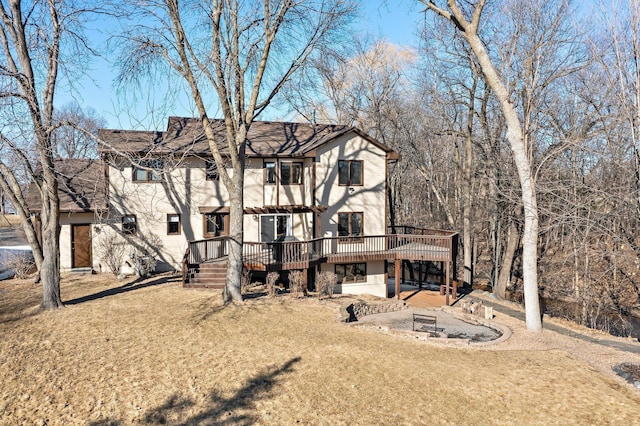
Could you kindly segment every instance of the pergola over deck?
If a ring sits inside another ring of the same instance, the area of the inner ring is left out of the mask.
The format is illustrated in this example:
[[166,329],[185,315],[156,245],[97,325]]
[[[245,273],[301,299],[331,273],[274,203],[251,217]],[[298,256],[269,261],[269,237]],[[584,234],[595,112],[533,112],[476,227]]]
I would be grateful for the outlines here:
[[[394,263],[395,279],[395,296],[398,297],[400,292],[400,273],[403,261],[421,261],[442,262],[445,282],[441,284],[446,296],[446,305],[450,302],[450,294],[456,299],[456,285],[451,285],[455,278],[458,237],[457,232],[402,226],[389,229],[395,233],[373,236],[352,236],[324,237],[305,241],[243,242],[243,261],[247,269],[257,271],[306,270],[322,263],[337,264],[383,260]],[[185,257],[183,272],[186,277],[186,270],[189,266],[215,260],[227,256],[228,252],[227,236],[190,242]]]

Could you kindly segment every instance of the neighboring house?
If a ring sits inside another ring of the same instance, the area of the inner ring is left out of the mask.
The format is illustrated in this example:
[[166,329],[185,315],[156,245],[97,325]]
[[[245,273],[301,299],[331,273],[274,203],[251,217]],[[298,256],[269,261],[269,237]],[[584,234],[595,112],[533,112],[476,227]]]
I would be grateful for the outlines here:
[[[247,136],[244,197],[244,261],[248,269],[260,271],[303,269],[311,281],[319,271],[333,271],[339,276],[338,292],[387,297],[387,262],[409,259],[447,261],[455,257],[456,233],[438,233],[414,237],[390,235],[387,226],[386,180],[389,162],[398,160],[398,153],[355,128],[346,126],[276,122],[254,122]],[[206,284],[205,266],[207,262],[224,260],[229,222],[229,197],[220,179],[199,119],[170,117],[166,131],[101,130],[98,135],[104,144],[100,148],[108,209],[101,201],[84,203],[84,210],[65,209],[69,216],[62,224],[61,252],[63,268],[81,267],[78,255],[78,234],[82,232],[81,224],[89,228],[93,240],[88,251],[89,263],[96,271],[109,270],[108,246],[128,247],[123,260],[131,267],[130,254],[149,254],[158,259],[158,270],[183,270],[187,284]],[[212,125],[224,157],[226,149],[224,122],[215,120]],[[224,282],[219,275],[215,284],[220,285]]]

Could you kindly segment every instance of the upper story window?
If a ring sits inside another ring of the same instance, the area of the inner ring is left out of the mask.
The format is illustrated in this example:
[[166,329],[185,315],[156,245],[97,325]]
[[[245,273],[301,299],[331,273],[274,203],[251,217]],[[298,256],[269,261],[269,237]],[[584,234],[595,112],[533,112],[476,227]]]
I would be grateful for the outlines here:
[[267,184],[275,184],[276,182],[276,174],[275,167],[276,163],[272,161],[268,161],[264,162],[264,183]]
[[361,160],[339,160],[338,165],[339,185],[350,186],[358,186],[363,184],[363,165]]
[[167,217],[167,235],[177,235],[181,234],[181,224],[180,215],[178,214],[168,214]]
[[134,215],[126,215],[122,216],[122,232],[125,234],[131,235],[135,235],[137,232],[137,223],[136,216]]
[[163,161],[160,159],[152,159],[150,160],[142,160],[138,162],[139,166],[134,165],[133,170],[133,182],[157,182],[162,180],[162,175]]
[[280,183],[283,185],[298,185],[302,184],[302,180],[303,162],[280,162]]
[[[346,237],[363,236],[363,213],[359,212],[347,212],[345,213],[338,213],[338,235],[341,237]],[[345,239],[345,241],[354,241],[354,239]]]
[[218,169],[216,162],[212,159],[208,159],[210,160],[205,160],[205,166],[206,180],[213,181],[219,181],[220,177]]

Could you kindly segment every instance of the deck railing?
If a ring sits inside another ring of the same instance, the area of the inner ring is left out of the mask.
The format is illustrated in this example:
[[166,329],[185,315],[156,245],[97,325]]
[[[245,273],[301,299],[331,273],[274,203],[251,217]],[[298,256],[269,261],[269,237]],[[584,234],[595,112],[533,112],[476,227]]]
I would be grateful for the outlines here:
[[215,237],[213,238],[189,242],[187,262],[191,264],[196,264],[221,258],[228,255],[228,237]]
[[[437,234],[433,232],[428,235],[417,233],[390,234],[373,236],[326,237],[303,241],[282,241],[267,243],[243,242],[243,260],[249,269],[270,270],[305,269],[318,263],[351,263],[370,260],[393,260],[397,259],[443,261],[451,261],[457,254],[457,233],[441,231]],[[184,261],[189,264],[196,264],[221,258],[228,255],[228,241],[225,236],[190,242]]]
[[422,235],[445,236],[450,237],[457,234],[456,232],[452,231],[435,229],[419,227],[403,225],[397,226],[388,226],[387,229],[390,234],[401,234]]

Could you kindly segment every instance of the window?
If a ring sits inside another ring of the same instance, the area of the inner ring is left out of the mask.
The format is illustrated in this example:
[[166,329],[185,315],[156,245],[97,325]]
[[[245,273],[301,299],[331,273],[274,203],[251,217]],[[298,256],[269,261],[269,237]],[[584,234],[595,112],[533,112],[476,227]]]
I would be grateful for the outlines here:
[[122,231],[124,234],[131,235],[135,235],[137,232],[137,225],[136,216],[134,215],[126,215],[122,216]]
[[261,242],[271,242],[283,236],[291,235],[291,215],[279,214],[281,215],[260,215],[260,228]]
[[275,184],[276,182],[275,166],[275,162],[265,162],[264,165],[264,183],[267,184]]
[[205,237],[210,237],[227,235],[228,223],[229,214],[213,213],[204,213],[204,233]]
[[363,170],[362,161],[358,160],[339,160],[338,165],[339,185],[350,186],[359,186],[363,184]]
[[139,166],[133,166],[133,182],[157,182],[162,180],[162,172],[163,164],[162,160],[158,159],[154,159],[152,160],[142,160],[138,162]]
[[337,283],[341,284],[346,283],[362,282],[366,281],[366,263],[357,263],[353,264],[335,264],[335,272],[337,276]]
[[280,165],[280,183],[283,185],[289,185],[302,184],[302,177],[303,163],[297,162],[282,162]]
[[[350,212],[348,213],[338,213],[338,235],[343,237],[363,236],[363,213],[356,213]],[[346,238],[339,241],[361,241],[361,239],[346,239]]]
[[170,235],[177,235],[181,234],[181,224],[180,215],[178,214],[168,214],[167,217],[167,234]]
[[219,174],[217,165],[213,159],[209,159],[211,160],[205,160],[205,166],[206,180],[213,181],[218,181],[220,180],[220,176]]

